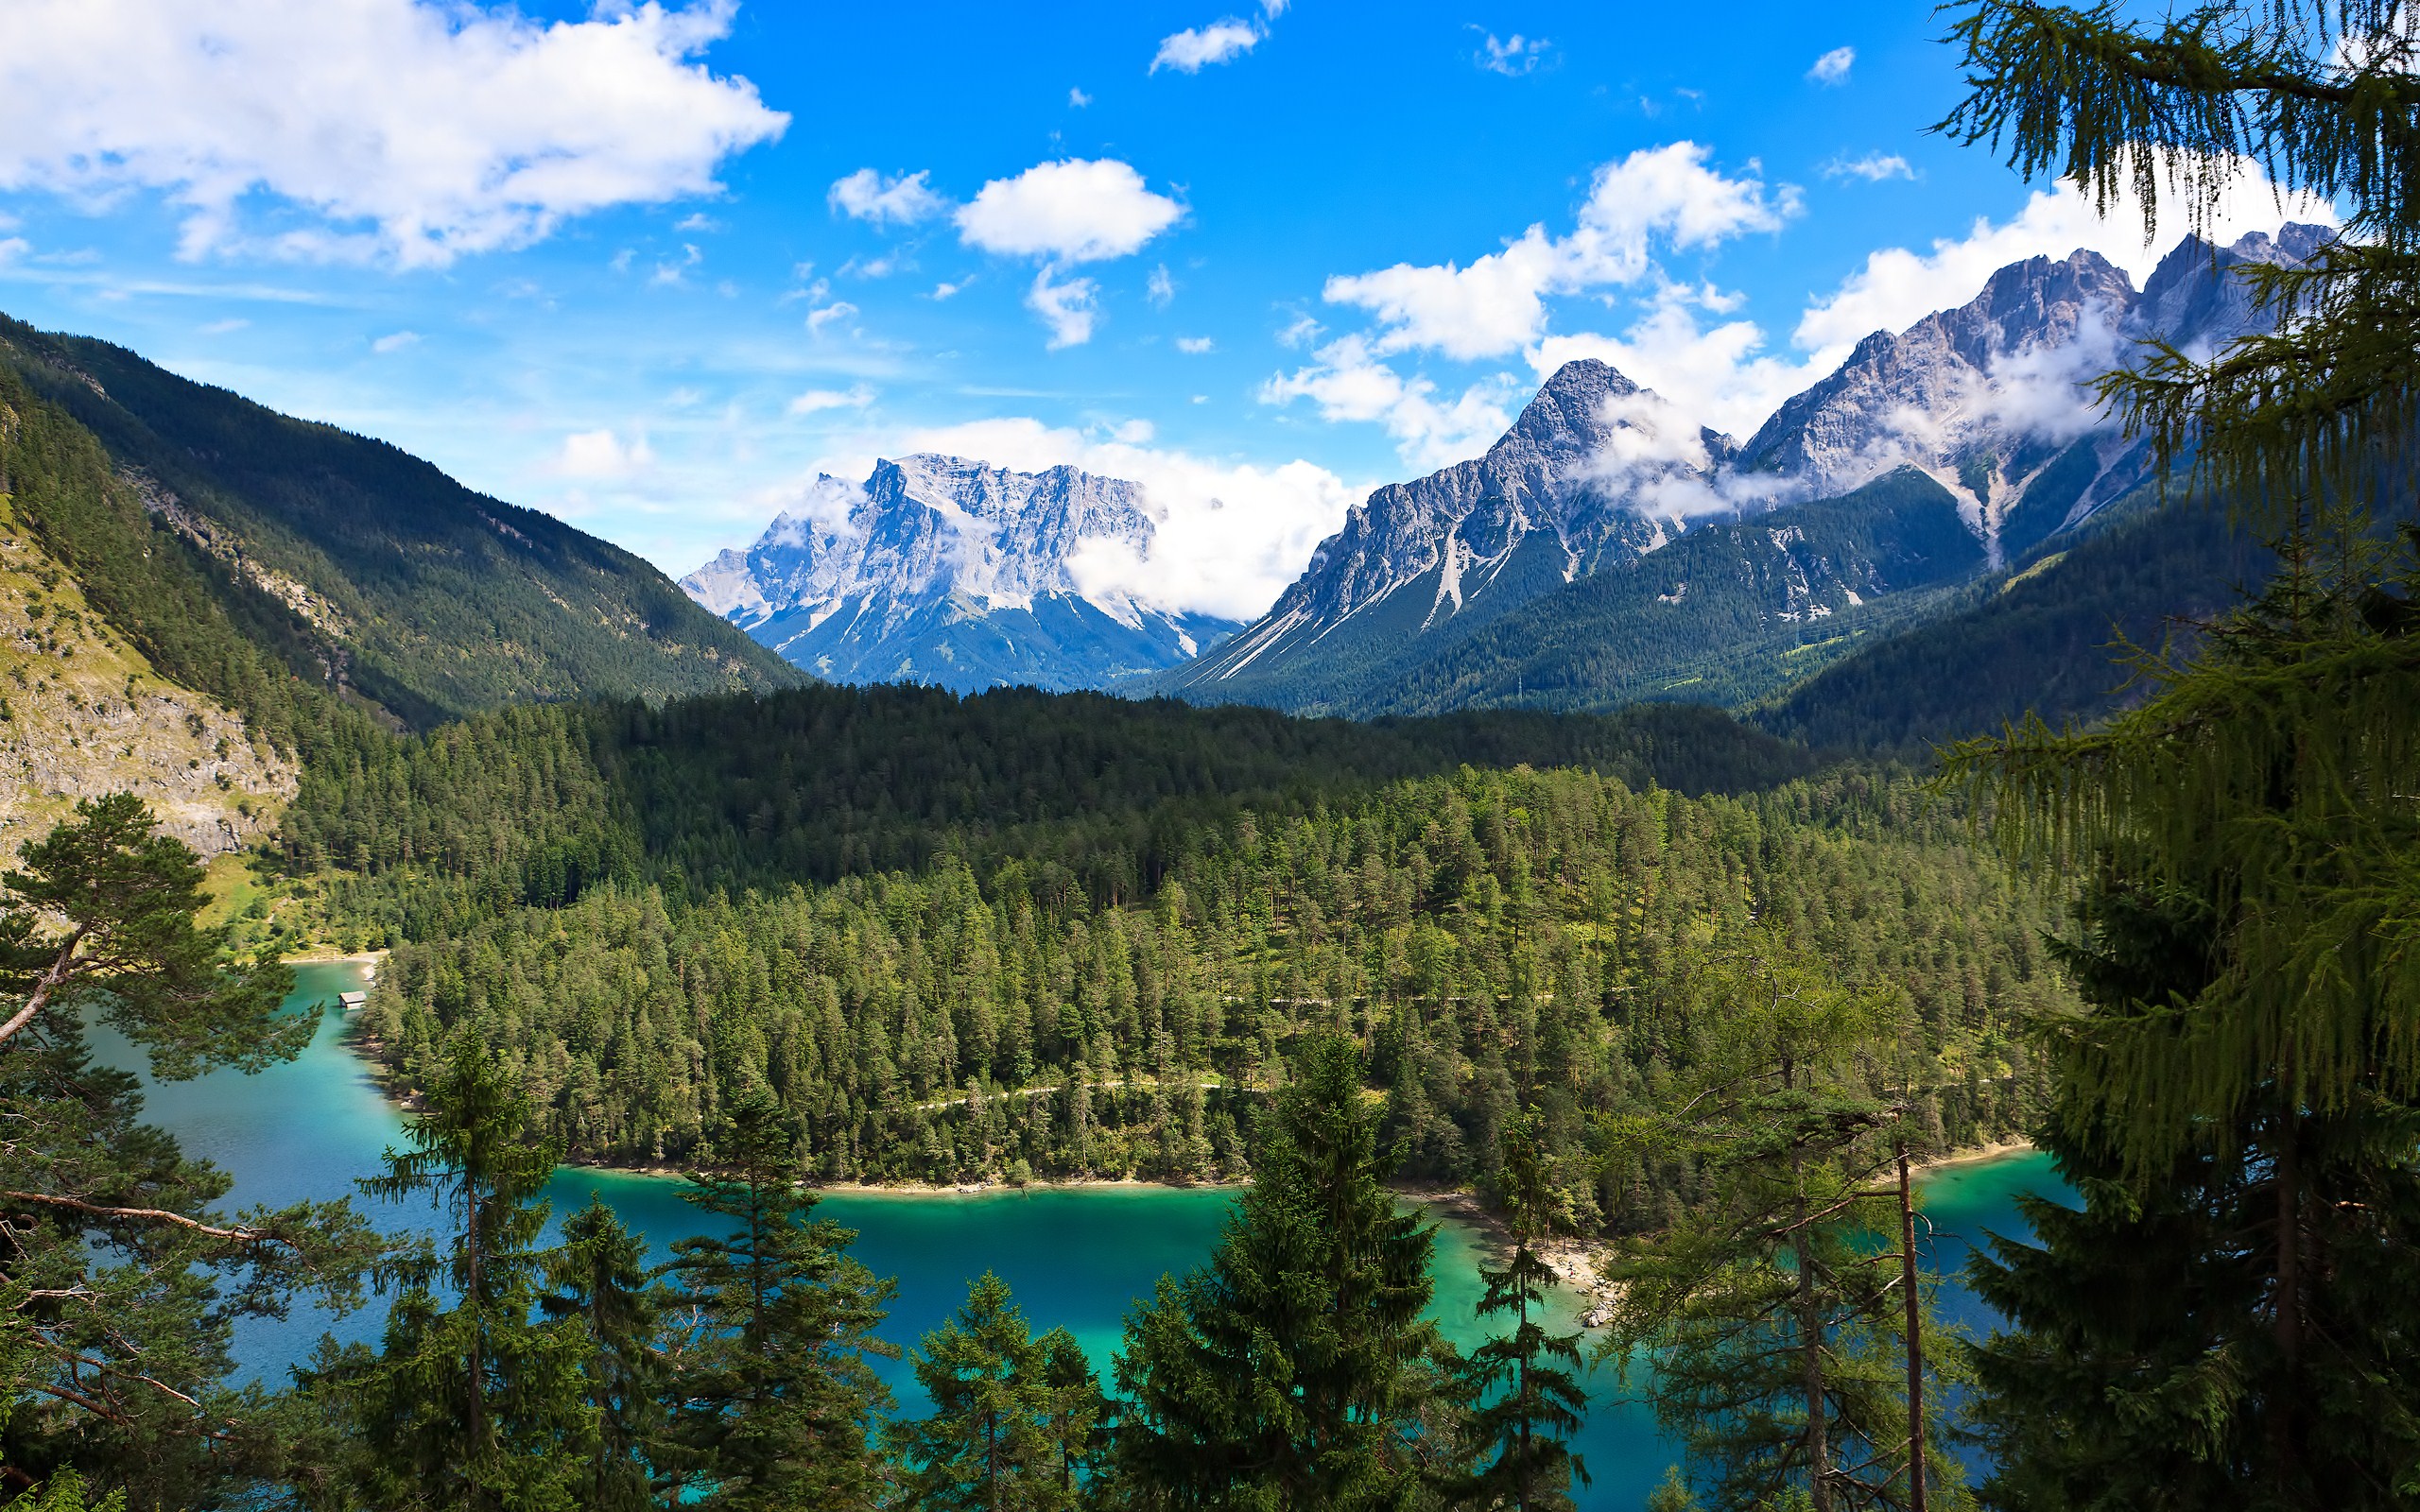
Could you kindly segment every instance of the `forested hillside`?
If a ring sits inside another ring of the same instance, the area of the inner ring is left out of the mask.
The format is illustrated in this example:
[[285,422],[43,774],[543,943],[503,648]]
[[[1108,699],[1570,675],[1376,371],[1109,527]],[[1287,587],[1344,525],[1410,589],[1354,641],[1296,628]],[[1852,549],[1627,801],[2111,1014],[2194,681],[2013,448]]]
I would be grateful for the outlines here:
[[[1610,775],[1464,770],[1288,815],[1243,811],[1177,833],[1158,885],[1118,902],[1046,886],[1022,860],[1003,860],[984,882],[952,854],[926,868],[682,907],[655,887],[608,884],[563,909],[508,908],[443,923],[398,950],[374,992],[368,1022],[386,1061],[412,1087],[441,1074],[452,1035],[474,1033],[504,1055],[567,1147],[589,1160],[648,1162],[689,1159],[721,1109],[753,1087],[769,1087],[807,1131],[813,1171],[827,1178],[953,1180],[1032,1173],[1194,1178],[1244,1174],[1249,1109],[1273,1086],[1298,1036],[1336,1028],[1364,1043],[1409,1177],[1461,1183],[1488,1174],[1503,1120],[1533,1106],[1558,1153],[1586,1152],[1710,1026],[1679,1008],[1692,958],[1759,925],[1821,954],[1841,980],[1889,997],[1906,1032],[1871,1049],[1871,1080],[1915,1093],[1939,1140],[1955,1144],[2017,1128],[2035,1085],[2020,1026],[2066,1000],[2040,943],[2050,916],[1972,847],[1961,821],[1902,774],[1842,772],[1737,799],[1637,791]],[[1589,1161],[1581,1197],[1617,1228],[1657,1223],[1692,1173]]]
[[1112,903],[1146,895],[1202,825],[1224,822],[1244,808],[1288,816],[1347,800],[1390,781],[1473,766],[1585,766],[1694,792],[1744,790],[1811,771],[1808,754],[1710,710],[1668,708],[1606,718],[1494,713],[1370,724],[1289,718],[1270,712],[1007,690],[968,697],[924,687],[813,687],[767,696],[508,710],[401,741],[371,732],[310,768],[280,838],[285,866],[300,876],[333,869],[341,915],[367,938],[400,938],[507,903],[566,903],[601,880],[654,883],[678,898],[923,868],[947,852],[985,877],[1013,861],[1044,889]]
[[[784,686],[799,680],[795,670],[695,604],[650,564],[543,514],[472,493],[427,463],[376,440],[280,415],[226,391],[182,379],[104,341],[43,333],[0,316],[0,400],[24,415],[36,485],[13,489],[39,530],[58,535],[79,574],[103,566],[130,584],[122,610],[142,621],[222,619],[266,656],[312,679],[354,693],[416,727],[504,703]],[[140,569],[120,558],[154,549],[154,538],[180,542],[179,597],[164,606],[130,587]],[[256,681],[258,674],[229,666],[225,676]]]
[[2267,576],[2273,564],[2269,553],[2228,527],[2221,512],[2194,503],[2159,507],[2146,495],[2131,501],[2105,524],[2058,541],[1959,592],[1935,619],[1865,644],[1778,696],[1754,714],[1754,722],[1787,738],[1818,747],[1902,752],[1920,758],[1938,743],[1996,731],[2031,712],[2054,726],[2100,718],[2135,695],[2124,645],[2156,653],[2169,635],[2217,616]]

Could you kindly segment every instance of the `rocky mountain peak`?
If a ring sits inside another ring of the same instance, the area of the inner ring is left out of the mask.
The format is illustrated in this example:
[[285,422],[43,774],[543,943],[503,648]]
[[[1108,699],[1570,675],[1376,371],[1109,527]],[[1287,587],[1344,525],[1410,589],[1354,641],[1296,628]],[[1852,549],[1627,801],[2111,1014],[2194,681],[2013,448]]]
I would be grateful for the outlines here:
[[1225,624],[1137,604],[1121,593],[1080,584],[1068,563],[1085,546],[1112,541],[1146,557],[1156,531],[1156,519],[1141,485],[1060,465],[1030,473],[953,455],[913,454],[877,461],[862,485],[821,476],[796,507],[784,510],[749,549],[723,552],[681,582],[694,598],[800,664],[841,680],[926,680],[969,690],[1014,680],[1057,687],[1097,686],[1115,675],[1152,669],[1190,655]]

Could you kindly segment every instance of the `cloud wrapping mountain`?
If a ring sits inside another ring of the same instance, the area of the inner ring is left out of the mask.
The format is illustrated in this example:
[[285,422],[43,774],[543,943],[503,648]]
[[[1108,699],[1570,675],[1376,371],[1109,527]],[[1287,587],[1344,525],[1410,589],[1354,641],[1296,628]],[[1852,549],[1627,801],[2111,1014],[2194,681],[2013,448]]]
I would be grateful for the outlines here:
[[726,551],[681,582],[695,599],[799,665],[838,682],[918,681],[968,692],[1014,683],[1055,689],[1084,687],[1176,664],[1233,630],[1233,622],[1141,602],[1084,568],[1098,557],[1148,557],[1158,524],[1141,486],[1062,466],[1027,473],[952,456],[920,454],[879,462],[862,486],[823,475],[746,551]]

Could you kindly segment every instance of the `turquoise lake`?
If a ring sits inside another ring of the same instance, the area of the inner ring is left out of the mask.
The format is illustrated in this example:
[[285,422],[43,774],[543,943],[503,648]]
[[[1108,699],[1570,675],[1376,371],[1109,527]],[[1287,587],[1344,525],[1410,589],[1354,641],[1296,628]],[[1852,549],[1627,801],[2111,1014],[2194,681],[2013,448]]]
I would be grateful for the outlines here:
[[[900,1285],[884,1337],[908,1347],[963,1300],[968,1280],[989,1268],[1007,1280],[1035,1328],[1067,1326],[1106,1370],[1128,1307],[1167,1273],[1191,1269],[1209,1255],[1234,1199],[1232,1191],[1133,1186],[947,1194],[833,1194],[817,1211],[859,1231],[854,1254],[877,1274],[896,1277]],[[401,1134],[402,1119],[342,1043],[342,1022],[331,1011],[311,1048],[294,1062],[248,1077],[228,1073],[149,1089],[147,1120],[176,1133],[189,1155],[213,1160],[235,1178],[228,1208],[348,1194]],[[2059,1186],[2043,1158],[2029,1153],[1940,1169],[1924,1181],[1936,1264],[1953,1274],[1985,1230],[2024,1235],[2015,1196]],[[1591,1413],[1578,1445],[1594,1480],[1579,1499],[1587,1509],[1636,1509],[1676,1456],[1643,1408],[1620,1400],[1610,1371],[1593,1378]],[[549,1191],[559,1217],[598,1192],[658,1247],[699,1228],[675,1179],[564,1167]],[[285,1323],[249,1325],[237,1340],[244,1367],[275,1381],[326,1332],[361,1338],[376,1332],[381,1308],[342,1318],[300,1310]],[[1438,1235],[1434,1315],[1448,1334],[1466,1346],[1476,1338],[1478,1234],[1448,1220]],[[298,967],[297,1008],[359,986],[361,967],[329,963]],[[425,1211],[370,1203],[363,1208],[381,1227],[403,1231],[424,1224]],[[1945,1300],[1957,1322],[1987,1330],[1990,1312],[1962,1291]],[[907,1411],[921,1405],[904,1360],[879,1366]],[[96,1034],[95,1050],[125,1064],[125,1047]]]

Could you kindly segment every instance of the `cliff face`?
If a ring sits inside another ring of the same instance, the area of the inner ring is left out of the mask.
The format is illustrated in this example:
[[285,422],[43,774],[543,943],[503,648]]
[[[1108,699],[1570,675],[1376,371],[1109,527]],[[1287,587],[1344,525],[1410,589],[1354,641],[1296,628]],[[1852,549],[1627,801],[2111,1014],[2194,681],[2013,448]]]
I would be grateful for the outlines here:
[[784,512],[751,548],[722,553],[682,582],[692,597],[800,666],[837,681],[925,681],[965,691],[1019,682],[1054,689],[1089,687],[1180,662],[1233,628],[1231,622],[1165,610],[1115,592],[1085,589],[1073,564],[1088,550],[1149,554],[1157,525],[1141,486],[1063,466],[1029,474],[957,457],[919,455],[879,462],[862,486],[821,476],[799,507]]

